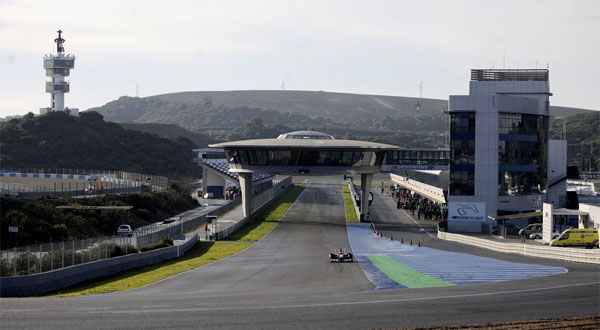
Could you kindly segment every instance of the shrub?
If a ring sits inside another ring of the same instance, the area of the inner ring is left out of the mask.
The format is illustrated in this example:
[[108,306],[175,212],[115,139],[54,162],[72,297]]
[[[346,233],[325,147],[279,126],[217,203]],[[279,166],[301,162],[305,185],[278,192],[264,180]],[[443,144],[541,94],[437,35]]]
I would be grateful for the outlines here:
[[125,246],[115,245],[112,253],[110,256],[111,258],[114,257],[122,256],[128,254],[138,253],[139,252],[135,246],[129,245]]
[[173,246],[173,239],[167,236],[163,236],[158,242],[150,244],[143,246],[140,250],[140,252],[144,252],[153,250],[166,247]]

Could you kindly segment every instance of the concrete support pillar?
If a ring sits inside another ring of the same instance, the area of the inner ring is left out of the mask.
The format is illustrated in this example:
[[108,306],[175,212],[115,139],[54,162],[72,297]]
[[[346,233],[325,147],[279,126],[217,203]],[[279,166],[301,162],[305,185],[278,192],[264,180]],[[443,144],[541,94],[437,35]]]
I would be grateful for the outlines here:
[[243,215],[250,217],[252,210],[252,173],[239,173],[239,181],[242,197],[242,205]]
[[361,192],[362,196],[361,209],[360,222],[368,222],[367,216],[369,209],[369,205],[370,189],[372,184],[373,178],[373,173],[369,174],[361,174]]

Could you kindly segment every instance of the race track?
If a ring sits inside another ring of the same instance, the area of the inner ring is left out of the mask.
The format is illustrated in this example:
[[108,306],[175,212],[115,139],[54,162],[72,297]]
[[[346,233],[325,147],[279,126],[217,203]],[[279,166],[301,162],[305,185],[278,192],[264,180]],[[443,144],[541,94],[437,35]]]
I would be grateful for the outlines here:
[[281,222],[262,240],[237,255],[137,290],[86,297],[54,298],[0,299],[2,329],[36,328],[43,329],[86,328],[91,329],[241,329],[351,329],[443,325],[590,315],[597,315],[600,307],[600,274],[598,266],[501,254],[437,240],[405,219],[388,215],[389,232],[399,235],[428,237],[425,244],[436,249],[500,260],[507,262],[568,270],[557,275],[516,280],[485,282],[452,286],[377,290],[377,285],[370,281],[359,263],[329,264],[327,253],[339,247],[350,248],[341,195],[341,177],[315,178]]

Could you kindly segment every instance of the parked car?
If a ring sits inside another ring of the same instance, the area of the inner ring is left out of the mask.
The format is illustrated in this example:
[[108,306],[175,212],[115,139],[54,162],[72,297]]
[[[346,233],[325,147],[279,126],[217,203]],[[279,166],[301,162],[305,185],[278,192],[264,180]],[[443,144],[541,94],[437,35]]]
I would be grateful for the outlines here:
[[[542,231],[538,231],[540,232],[535,232],[529,235],[530,238],[533,239],[541,239],[543,236]],[[554,229],[552,235],[552,239],[555,239],[560,236],[561,233],[558,230]]]
[[518,235],[520,236],[523,235],[527,237],[529,237],[531,234],[539,232],[541,233],[542,231],[542,223],[533,223],[535,224],[530,224],[527,226],[518,231]]
[[118,227],[117,232],[118,234],[123,235],[132,236],[133,232],[133,231],[130,225],[123,224]]
[[[520,232],[520,228],[518,228],[515,224],[511,223],[506,223],[505,226],[506,234],[509,235],[516,235]],[[494,235],[498,235],[499,231],[499,227],[498,226],[494,228],[492,232]]]

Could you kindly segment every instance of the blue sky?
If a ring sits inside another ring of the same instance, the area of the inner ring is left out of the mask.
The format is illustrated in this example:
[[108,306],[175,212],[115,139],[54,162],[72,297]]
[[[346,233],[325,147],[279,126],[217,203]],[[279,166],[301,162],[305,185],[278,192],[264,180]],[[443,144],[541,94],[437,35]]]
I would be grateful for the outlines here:
[[55,31],[62,28],[66,51],[77,55],[76,66],[71,73],[71,91],[66,97],[66,105],[83,109],[102,105],[123,95],[135,96],[137,84],[140,96],[186,91],[211,90],[281,89],[282,80],[288,90],[313,90],[418,97],[419,81],[423,81],[423,97],[445,99],[454,94],[467,94],[470,68],[545,68],[549,63],[552,104],[600,110],[600,1],[325,1],[58,1],[0,0],[0,88],[1,92],[0,117],[27,113],[49,105],[50,96],[44,92],[45,77],[41,58],[54,50]]

